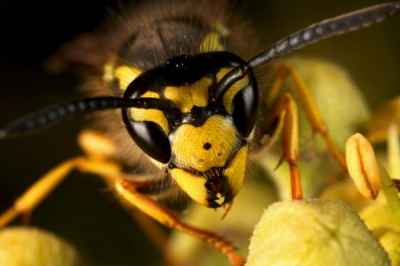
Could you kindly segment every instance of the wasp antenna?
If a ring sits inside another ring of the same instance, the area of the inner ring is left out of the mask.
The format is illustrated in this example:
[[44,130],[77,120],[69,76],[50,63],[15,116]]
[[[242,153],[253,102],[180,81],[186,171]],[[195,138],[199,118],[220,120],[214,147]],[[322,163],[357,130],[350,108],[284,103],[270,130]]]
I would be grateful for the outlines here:
[[31,133],[38,130],[54,125],[63,120],[79,114],[91,113],[91,112],[109,109],[123,108],[127,108],[131,107],[147,109],[156,109],[164,111],[168,119],[174,121],[180,118],[180,111],[169,103],[160,99],[150,98],[137,98],[133,99],[109,97],[98,97],[94,98],[88,98],[77,100],[54,106],[20,119],[12,123],[4,129],[0,131],[0,139],[3,139]]
[[[137,98],[133,99],[123,99],[125,100],[129,100],[128,105],[130,101],[131,106],[128,107],[132,107],[144,109],[156,109],[164,112],[164,113],[169,121],[174,122],[178,121],[181,117],[181,113],[179,109],[177,108],[171,103],[169,101],[163,100],[156,98]],[[135,102],[135,104],[132,103]]]
[[295,50],[329,37],[369,26],[373,24],[381,22],[387,18],[397,14],[400,10],[400,2],[394,2],[378,5],[363,9],[343,15],[314,24],[295,33],[279,41],[247,62],[235,68],[223,77],[217,86],[215,94],[215,99],[220,100],[224,94],[234,83],[243,78],[253,69],[289,53]]

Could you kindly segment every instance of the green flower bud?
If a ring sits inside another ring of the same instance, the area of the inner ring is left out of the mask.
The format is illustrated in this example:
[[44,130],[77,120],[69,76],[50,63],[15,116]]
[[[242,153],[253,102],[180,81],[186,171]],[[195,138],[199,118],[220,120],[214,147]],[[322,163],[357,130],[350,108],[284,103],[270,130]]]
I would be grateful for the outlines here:
[[83,265],[74,248],[63,240],[50,233],[31,227],[10,227],[0,231],[0,265],[17,266],[74,266]]
[[271,205],[264,213],[254,232],[249,249],[247,266],[267,265],[271,266],[312,265],[362,266],[391,265],[387,254],[376,239],[366,227],[355,211],[346,203],[336,200],[322,200],[312,199],[310,200],[282,202]]

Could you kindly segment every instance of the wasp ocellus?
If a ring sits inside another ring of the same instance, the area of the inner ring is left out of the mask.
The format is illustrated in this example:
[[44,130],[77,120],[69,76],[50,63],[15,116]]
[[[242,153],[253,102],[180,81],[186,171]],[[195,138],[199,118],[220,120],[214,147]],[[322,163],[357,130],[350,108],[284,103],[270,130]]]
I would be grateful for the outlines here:
[[[288,78],[294,79],[303,108],[315,132],[323,135],[328,148],[345,173],[346,168],[341,151],[328,135],[320,114],[296,70],[288,64],[273,61],[294,50],[333,35],[366,26],[397,13],[400,4],[380,6],[312,26],[289,37],[265,50],[256,45],[246,23],[234,15],[236,7],[220,1],[162,1],[143,4],[122,12],[112,12],[104,29],[93,35],[87,35],[68,44],[64,50],[60,50],[60,57],[81,67],[88,77],[84,87],[89,98],[61,104],[13,123],[1,131],[2,138],[13,137],[47,127],[68,117],[79,114],[93,114],[92,131],[82,131],[79,141],[87,155],[67,161],[41,179],[55,183],[41,187],[35,186],[2,217],[5,224],[21,213],[30,213],[34,208],[71,169],[78,169],[101,176],[108,182],[125,205],[133,206],[165,225],[202,239],[218,249],[234,264],[240,264],[244,261],[224,237],[180,222],[173,213],[155,200],[177,191],[187,195],[199,204],[212,208],[231,205],[242,186],[250,160],[265,149],[278,133],[282,132],[284,154],[282,158],[290,163],[291,199],[303,198],[300,175],[297,165],[297,107],[290,93],[282,93],[279,83]],[[276,70],[272,75],[267,73],[266,63]],[[79,42],[92,45],[88,50],[83,50]],[[78,57],[71,57],[69,51],[75,51]],[[39,194],[32,198],[34,192]]]

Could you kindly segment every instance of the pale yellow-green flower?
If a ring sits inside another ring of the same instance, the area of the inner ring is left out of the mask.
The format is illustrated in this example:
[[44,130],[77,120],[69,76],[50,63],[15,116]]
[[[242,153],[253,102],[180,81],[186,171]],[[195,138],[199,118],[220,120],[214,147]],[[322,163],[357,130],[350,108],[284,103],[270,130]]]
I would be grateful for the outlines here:
[[74,266],[83,265],[78,256],[74,248],[66,242],[53,234],[31,227],[10,227],[0,231],[0,265],[15,266]]
[[[400,202],[397,189],[385,168],[378,162],[380,178],[384,194],[384,199],[382,197],[366,208],[360,213],[361,218],[365,221],[366,225],[379,240],[384,249],[388,254],[393,265],[400,265]],[[398,177],[400,162],[399,145],[397,127],[396,122],[388,123],[389,129],[385,132],[388,134],[387,139],[388,144],[387,155],[387,162],[388,168],[392,176]]]
[[254,232],[250,245],[247,266],[267,265],[272,266],[296,266],[300,265],[315,266],[325,265],[348,266],[362,266],[391,265],[387,254],[376,239],[367,228],[354,210],[347,203],[336,200],[323,200],[311,199],[301,201],[281,202],[271,205],[264,213]]

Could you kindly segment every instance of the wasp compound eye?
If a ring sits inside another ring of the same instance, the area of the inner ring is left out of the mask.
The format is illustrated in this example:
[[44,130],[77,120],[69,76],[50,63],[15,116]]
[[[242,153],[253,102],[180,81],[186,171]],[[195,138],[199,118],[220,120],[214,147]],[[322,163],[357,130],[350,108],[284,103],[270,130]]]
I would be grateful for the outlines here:
[[171,147],[170,142],[167,135],[163,130],[157,123],[149,121],[140,122],[136,122],[132,120],[130,113],[131,108],[127,108],[122,110],[122,116],[126,127],[130,135],[135,142],[140,148],[144,152],[149,156],[154,159],[162,163],[169,163],[171,156]]
[[258,91],[257,84],[251,72],[250,75],[250,83],[239,92],[235,96],[233,100],[233,110],[232,117],[234,121],[236,127],[239,133],[244,137],[248,137],[250,134],[256,122],[257,117],[258,103]]

